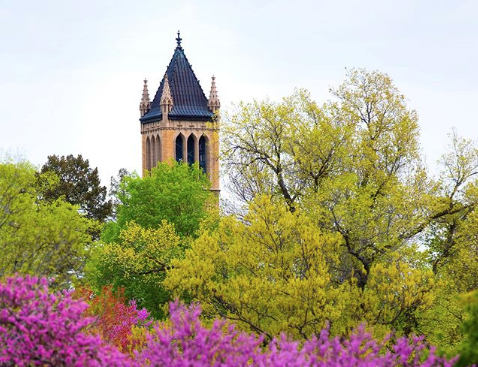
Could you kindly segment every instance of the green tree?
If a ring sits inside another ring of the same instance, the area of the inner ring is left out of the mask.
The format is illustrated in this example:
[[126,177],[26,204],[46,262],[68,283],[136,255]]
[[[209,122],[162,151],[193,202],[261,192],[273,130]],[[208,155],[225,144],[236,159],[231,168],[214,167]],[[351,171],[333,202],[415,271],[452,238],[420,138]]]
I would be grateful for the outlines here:
[[456,365],[460,367],[475,365],[478,364],[478,291],[476,290],[463,296],[462,301],[465,305],[468,316],[464,321],[462,325],[465,337],[459,347],[458,350],[460,357]]
[[[2,162],[0,166],[0,248],[2,255],[0,259],[0,276],[17,273],[53,277],[58,287],[66,287],[71,285],[71,281],[81,274],[87,257],[91,239],[88,233],[95,228],[95,223],[78,213],[78,207],[65,202],[59,199],[48,202],[39,199],[41,194],[37,184],[37,176],[34,168],[28,162]],[[57,177],[47,173],[41,175],[42,189],[56,185]]]
[[110,177],[110,189],[108,194],[111,199],[112,205],[112,220],[116,220],[116,216],[117,208],[121,203],[119,198],[120,196],[125,197],[126,193],[122,187],[120,186],[124,179],[132,175],[127,169],[121,168],[118,172],[117,177]]
[[[430,251],[430,259],[435,273],[440,273],[441,268],[456,269],[449,273],[457,282],[461,283],[460,292],[467,292],[477,288],[478,284],[472,279],[478,275],[475,269],[471,272],[473,260],[478,256],[476,233],[477,214],[475,210],[478,202],[478,187],[476,179],[478,172],[478,150],[470,139],[460,138],[454,130],[450,136],[450,146],[447,153],[442,156],[441,163],[442,169],[438,183],[437,198],[435,205],[435,212],[446,215],[436,215],[427,233],[427,241]],[[464,263],[471,268],[457,273],[457,269],[463,268]],[[464,277],[472,282],[467,285],[463,284]]]
[[118,200],[116,220],[106,224],[102,233],[101,242],[95,247],[94,254],[87,268],[86,277],[95,291],[100,291],[103,286],[125,287],[125,295],[130,299],[135,299],[141,307],[146,307],[155,317],[163,318],[161,306],[170,300],[170,294],[163,286],[163,281],[173,258],[180,258],[201,226],[214,227],[218,217],[217,198],[209,189],[210,184],[206,176],[198,166],[174,162],[161,163],[142,179],[134,175],[122,177],[116,191]]
[[59,180],[57,185],[53,187],[49,187],[42,193],[43,199],[50,201],[54,201],[61,198],[74,205],[78,205],[82,213],[88,218],[97,220],[103,224],[112,213],[112,201],[106,200],[107,190],[105,186],[101,186],[97,168],[92,169],[89,165],[89,161],[84,159],[81,155],[74,157],[73,155],[61,156],[51,155],[42,167],[39,173],[53,172],[58,176]]
[[171,259],[182,256],[184,249],[172,225],[164,221],[156,229],[144,228],[133,222],[129,222],[127,227],[121,230],[118,242],[107,243],[98,247],[93,253],[92,259],[88,265],[86,271],[88,280],[98,293],[103,287],[111,285],[115,289],[125,288],[125,296],[129,299],[134,299],[140,307],[145,307],[157,318],[164,318],[162,306],[171,300],[169,292],[165,290],[163,286],[166,270],[171,266]]
[[120,184],[118,195],[119,202],[116,221],[107,223],[102,234],[103,242],[111,243],[119,240],[120,230],[126,228],[128,222],[133,221],[145,228],[158,228],[164,219],[172,224],[179,235],[184,238],[194,236],[199,227],[202,220],[216,208],[216,197],[209,191],[210,183],[206,176],[197,165],[190,166],[182,163],[172,162],[168,163],[159,163],[149,174],[142,178],[135,176],[126,176]]
[[343,281],[355,277],[360,288],[365,289],[371,269],[376,261],[386,260],[387,253],[392,253],[412,239],[421,229],[423,216],[429,214],[425,205],[431,185],[422,166],[419,155],[417,115],[406,107],[405,99],[386,74],[361,70],[349,71],[345,83],[331,91],[336,100],[321,107],[311,100],[307,92],[300,90],[280,103],[260,102],[240,106],[240,111],[227,122],[224,148],[226,165],[233,178],[233,186],[241,198],[249,199],[260,193],[266,193],[285,201],[292,211],[300,208],[314,218],[321,229],[342,235],[342,260],[334,275],[337,281]]

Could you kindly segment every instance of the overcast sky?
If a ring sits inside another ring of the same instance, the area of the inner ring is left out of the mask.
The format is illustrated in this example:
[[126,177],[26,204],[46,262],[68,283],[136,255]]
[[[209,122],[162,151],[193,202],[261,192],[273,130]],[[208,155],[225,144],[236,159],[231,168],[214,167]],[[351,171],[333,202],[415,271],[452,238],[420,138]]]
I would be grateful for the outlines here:
[[204,0],[200,1],[101,1],[0,0],[0,154],[20,155],[37,165],[43,164],[49,155],[81,154],[90,161],[90,165],[98,168],[104,184],[123,167],[141,172],[141,143],[138,105],[141,97],[143,78],[149,79],[150,95],[154,94],[174,52],[176,32],[180,30],[185,52],[208,97],[211,75],[215,74],[220,99],[225,110],[231,103],[267,98],[278,100],[292,93],[295,87],[307,88],[317,102],[324,103],[330,96],[328,90],[344,81],[345,68],[362,67],[387,73],[406,97],[410,107],[417,110],[420,118],[422,150],[429,166],[434,166],[448,143],[447,135],[455,126],[459,134],[474,139],[478,138],[478,25],[478,1],[427,1],[411,0],[389,1],[321,1]]

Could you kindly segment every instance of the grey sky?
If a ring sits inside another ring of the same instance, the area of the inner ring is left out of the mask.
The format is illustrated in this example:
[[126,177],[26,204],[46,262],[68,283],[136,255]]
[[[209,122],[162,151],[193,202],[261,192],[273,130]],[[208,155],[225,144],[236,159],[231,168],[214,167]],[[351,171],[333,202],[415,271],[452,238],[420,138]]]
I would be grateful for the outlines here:
[[215,73],[222,105],[227,108],[232,103],[268,97],[274,101],[292,93],[295,86],[308,89],[316,101],[323,103],[329,96],[328,89],[342,83],[346,68],[363,67],[388,73],[420,117],[422,147],[429,166],[443,153],[452,127],[456,127],[459,134],[475,140],[478,136],[478,121],[474,109],[478,102],[478,1],[311,1],[158,1],[42,1],[0,0],[0,153],[20,154],[37,165],[44,163],[48,155],[82,154],[94,166],[98,166],[104,185],[122,167],[140,172],[141,154],[138,107],[144,77],[148,78],[151,96],[155,92],[173,54],[177,29],[181,30],[185,52],[208,96],[211,76]]

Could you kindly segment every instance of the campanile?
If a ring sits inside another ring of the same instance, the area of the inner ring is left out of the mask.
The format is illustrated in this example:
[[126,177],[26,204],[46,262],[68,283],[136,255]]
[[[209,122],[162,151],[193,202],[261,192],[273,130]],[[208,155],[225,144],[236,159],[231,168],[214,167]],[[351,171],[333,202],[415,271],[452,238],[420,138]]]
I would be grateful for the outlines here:
[[220,103],[216,89],[215,76],[212,77],[209,99],[205,95],[194,73],[181,45],[182,40],[178,31],[177,43],[174,53],[152,101],[150,101],[147,80],[144,80],[143,92],[140,104],[140,116],[142,143],[142,161],[143,175],[157,165],[158,162],[167,162],[173,159],[191,164],[198,163],[209,178],[212,184],[211,189],[219,194],[219,113]]

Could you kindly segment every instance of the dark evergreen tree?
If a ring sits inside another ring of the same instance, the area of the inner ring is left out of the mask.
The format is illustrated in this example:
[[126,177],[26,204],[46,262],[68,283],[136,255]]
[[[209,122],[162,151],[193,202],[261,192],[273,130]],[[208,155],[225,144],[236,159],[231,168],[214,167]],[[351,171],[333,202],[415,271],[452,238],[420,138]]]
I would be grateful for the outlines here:
[[93,169],[89,166],[89,161],[80,155],[76,157],[72,155],[64,156],[51,155],[41,169],[40,173],[52,172],[58,176],[60,182],[54,187],[50,187],[43,191],[43,199],[47,201],[52,201],[57,199],[63,197],[65,201],[80,207],[80,211],[88,218],[97,220],[102,223],[112,214],[112,204],[111,200],[107,200],[107,188],[101,185],[97,167]]
[[121,168],[118,172],[117,177],[111,176],[110,182],[109,197],[111,198],[112,206],[112,220],[116,220],[116,216],[117,208],[121,203],[120,196],[123,197],[127,194],[125,188],[120,186],[126,177],[130,177],[132,175],[126,168]]

